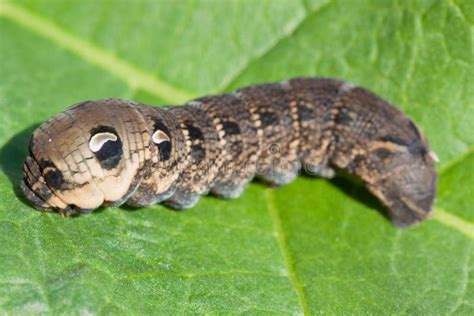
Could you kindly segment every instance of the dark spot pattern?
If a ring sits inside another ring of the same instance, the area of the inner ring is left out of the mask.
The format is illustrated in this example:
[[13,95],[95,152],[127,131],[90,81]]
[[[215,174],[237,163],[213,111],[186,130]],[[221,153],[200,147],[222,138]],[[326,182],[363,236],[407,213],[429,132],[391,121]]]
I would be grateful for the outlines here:
[[205,157],[205,151],[202,146],[198,145],[192,145],[191,148],[191,155],[195,162],[203,160]]
[[226,122],[222,122],[223,127],[223,131],[224,129],[226,135],[236,135],[240,134],[240,128],[238,124],[234,122],[228,121],[224,121]]
[[99,151],[93,153],[103,169],[110,170],[116,167],[119,163],[123,156],[123,145],[121,140],[117,132],[113,127],[105,126],[100,126],[95,128],[90,131],[91,137],[98,133],[104,133],[106,132],[111,133],[117,136],[117,141],[108,141],[101,147]]
[[166,161],[170,159],[172,150],[172,145],[170,141],[165,141],[163,142],[155,145],[158,147],[160,158],[161,161]]
[[[160,157],[160,161],[166,161],[170,159],[172,150],[172,145],[170,141],[164,141],[158,144],[155,144],[158,148],[159,153]],[[154,120],[154,129],[153,133],[154,133],[159,130],[163,131],[171,140],[170,134],[171,134],[167,126],[165,126],[162,122],[158,120]]]
[[349,126],[353,120],[352,119],[346,111],[342,111],[338,113],[335,118],[335,123],[337,124]]
[[170,132],[167,126],[165,126],[162,122],[158,120],[154,120],[154,132],[158,131],[156,130],[160,130],[162,131],[169,136],[170,134]]
[[298,105],[297,109],[300,122],[301,121],[305,121],[314,119],[314,110],[307,106],[303,105]]
[[202,140],[204,139],[202,131],[198,128],[191,124],[192,123],[187,122],[185,125],[187,130],[188,130],[189,136],[191,140],[197,140],[195,139]]
[[271,112],[261,112],[260,114],[260,118],[263,129],[269,126],[276,125],[278,122],[278,117],[275,113]]
[[49,187],[54,190],[59,190],[62,186],[64,184],[64,180],[62,172],[57,168],[55,164],[50,161],[42,160],[41,160],[39,164],[40,168],[44,172],[43,176],[48,186]]

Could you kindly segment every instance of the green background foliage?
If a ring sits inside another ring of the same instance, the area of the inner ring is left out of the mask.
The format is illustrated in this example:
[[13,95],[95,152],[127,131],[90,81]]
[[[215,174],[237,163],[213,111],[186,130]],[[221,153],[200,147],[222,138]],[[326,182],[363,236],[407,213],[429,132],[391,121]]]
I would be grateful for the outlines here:
[[[421,1],[346,0],[190,1],[3,1],[0,5],[0,310],[9,313],[243,313],[310,314],[351,312],[361,314],[474,314],[474,135],[472,131],[474,120],[474,2],[469,0]],[[359,185],[338,177],[334,181],[304,177],[278,190],[252,183],[243,196],[235,201],[223,201],[205,196],[194,209],[177,213],[157,204],[134,212],[125,208],[108,208],[91,215],[68,218],[36,212],[17,193],[28,137],[37,125],[75,102],[112,96],[154,104],[175,104],[202,95],[226,91],[252,83],[275,81],[303,75],[340,77],[381,94],[408,114],[423,130],[441,161],[438,165],[440,180],[434,218],[410,229],[395,229],[383,215],[377,202]]]

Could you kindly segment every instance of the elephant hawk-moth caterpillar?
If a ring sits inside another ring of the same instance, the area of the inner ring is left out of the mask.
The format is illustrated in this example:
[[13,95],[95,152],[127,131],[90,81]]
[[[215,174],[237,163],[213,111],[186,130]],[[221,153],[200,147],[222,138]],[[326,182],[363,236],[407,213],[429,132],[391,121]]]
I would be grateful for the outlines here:
[[57,209],[64,215],[89,212],[103,205],[122,205],[141,206],[164,202],[173,208],[189,208],[195,205],[201,195],[211,193],[223,198],[237,198],[256,175],[273,186],[290,183],[302,169],[309,173],[331,178],[337,168],[360,177],[368,188],[387,208],[392,222],[398,226],[406,226],[419,222],[430,214],[436,193],[437,177],[435,166],[436,156],[429,148],[426,140],[412,121],[400,111],[373,93],[340,80],[321,78],[297,78],[282,82],[249,86],[231,93],[205,97],[191,101],[182,106],[151,107],[125,100],[109,99],[83,102],[72,106],[39,127],[30,140],[29,153],[24,164],[24,177],[20,187],[33,206],[42,209]]

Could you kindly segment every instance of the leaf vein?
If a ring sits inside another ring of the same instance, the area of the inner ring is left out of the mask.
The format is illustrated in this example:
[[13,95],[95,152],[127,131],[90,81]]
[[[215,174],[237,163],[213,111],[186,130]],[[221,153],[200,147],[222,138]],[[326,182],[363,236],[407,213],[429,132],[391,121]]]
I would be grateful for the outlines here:
[[469,265],[471,261],[472,257],[472,254],[471,247],[468,247],[468,253],[467,253],[465,261],[462,267],[462,278],[460,284],[460,293],[458,298],[455,304],[451,310],[450,309],[449,314],[454,314],[464,302],[464,298],[466,294],[468,286],[469,274]]
[[330,2],[327,2],[313,10],[314,11],[309,11],[305,5],[302,5],[303,15],[300,20],[293,20],[288,23],[286,27],[286,31],[281,36],[276,38],[275,41],[259,52],[245,61],[231,74],[222,80],[220,84],[217,88],[215,92],[219,92],[228,90],[232,85],[249,67],[253,63],[254,63],[267,55],[275,49],[281,42],[290,37],[298,31],[305,21],[306,21],[311,17],[317,12],[318,12],[323,8],[327,6]]
[[442,175],[444,174],[457,165],[461,163],[471,155],[474,154],[474,145],[469,147],[468,147],[467,151],[455,158],[450,160],[441,167],[438,174]]
[[288,278],[296,293],[298,297],[301,308],[304,314],[307,315],[309,314],[309,310],[307,301],[303,286],[299,280],[294,265],[283,228],[279,212],[275,204],[274,197],[274,190],[270,189],[265,189],[265,197],[267,208],[270,214],[271,219],[273,223],[277,241],[281,252],[288,275]]
[[389,259],[389,264],[390,270],[392,274],[398,276],[399,274],[396,264],[396,258],[400,253],[400,240],[402,235],[402,231],[400,230],[396,230],[395,234],[392,240],[392,248],[390,252]]
[[59,26],[39,15],[29,11],[17,4],[3,2],[0,7],[0,16],[4,16],[14,22],[62,47],[91,64],[95,65],[121,80],[123,80],[132,89],[139,89],[170,102],[183,102],[192,99],[194,94],[183,90],[173,86],[156,76],[144,71],[122,59],[112,52],[106,50],[63,29]]
[[474,240],[474,224],[467,221],[440,208],[436,208],[434,214],[434,219],[441,223],[454,229],[466,235],[469,239]]

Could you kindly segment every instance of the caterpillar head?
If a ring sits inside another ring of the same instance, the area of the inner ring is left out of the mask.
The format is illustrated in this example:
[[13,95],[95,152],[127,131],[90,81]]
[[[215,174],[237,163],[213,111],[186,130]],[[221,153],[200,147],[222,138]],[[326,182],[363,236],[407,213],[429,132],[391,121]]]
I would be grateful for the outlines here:
[[120,205],[137,187],[142,178],[145,156],[149,155],[147,145],[150,141],[144,119],[130,102],[112,99],[84,102],[73,106],[40,126],[34,133],[29,143],[29,153],[24,164],[24,176],[21,186],[24,193],[34,206],[43,209],[58,208],[64,215],[78,211],[85,212],[93,210],[103,204]]

